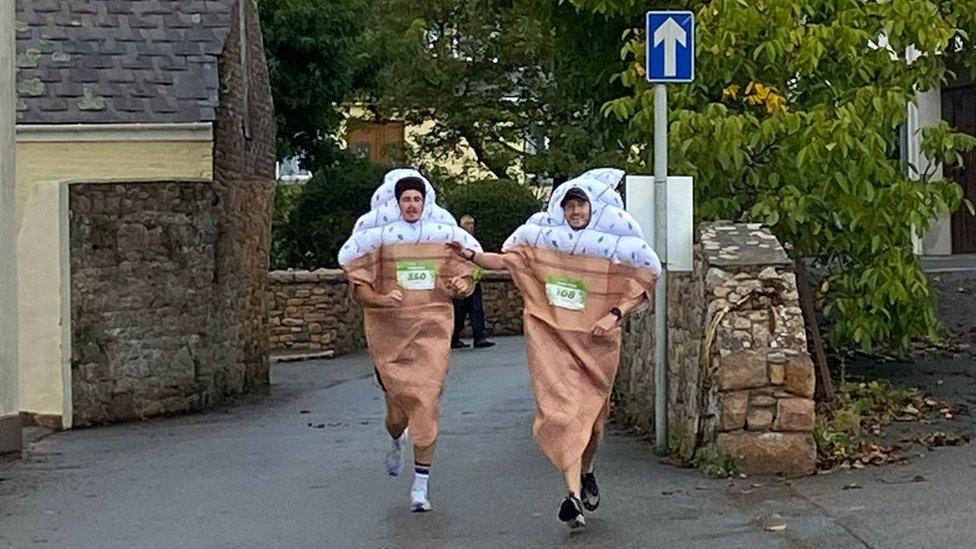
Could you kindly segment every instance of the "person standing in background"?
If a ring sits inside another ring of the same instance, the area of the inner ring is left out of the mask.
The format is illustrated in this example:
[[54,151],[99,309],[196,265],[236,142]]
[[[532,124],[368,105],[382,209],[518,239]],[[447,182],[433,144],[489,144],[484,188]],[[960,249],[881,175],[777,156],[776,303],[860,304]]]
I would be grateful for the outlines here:
[[[480,269],[474,273],[476,283],[474,292],[466,298],[454,300],[454,327],[452,339],[452,349],[467,348],[467,344],[461,341],[461,333],[465,324],[465,317],[469,315],[474,339],[473,348],[489,348],[496,344],[486,338],[485,327],[482,286],[480,282],[483,273]],[[466,214],[460,218],[459,224],[462,228],[473,236],[475,231],[475,220],[473,216]]]

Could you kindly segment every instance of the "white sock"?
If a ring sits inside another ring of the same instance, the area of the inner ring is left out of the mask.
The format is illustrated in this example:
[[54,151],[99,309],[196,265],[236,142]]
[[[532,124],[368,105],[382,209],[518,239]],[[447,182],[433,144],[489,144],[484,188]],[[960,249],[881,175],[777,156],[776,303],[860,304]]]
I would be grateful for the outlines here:
[[415,475],[411,491],[420,491],[426,493],[428,488],[429,473],[415,472]]

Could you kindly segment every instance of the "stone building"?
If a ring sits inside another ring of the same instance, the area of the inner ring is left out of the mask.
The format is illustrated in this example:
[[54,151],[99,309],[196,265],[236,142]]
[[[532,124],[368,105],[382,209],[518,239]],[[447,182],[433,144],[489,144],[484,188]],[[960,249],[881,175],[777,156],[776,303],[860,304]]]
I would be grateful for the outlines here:
[[267,384],[267,280],[271,201],[275,170],[273,105],[255,0],[16,0],[17,89],[17,215],[20,333],[20,408],[26,421],[63,429],[195,409]]

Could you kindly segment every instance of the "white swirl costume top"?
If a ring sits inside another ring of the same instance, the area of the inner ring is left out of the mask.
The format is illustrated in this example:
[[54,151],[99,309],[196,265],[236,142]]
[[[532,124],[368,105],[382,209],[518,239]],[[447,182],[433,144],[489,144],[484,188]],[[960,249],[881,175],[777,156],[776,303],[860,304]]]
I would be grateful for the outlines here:
[[[471,249],[482,251],[480,244],[468,233],[458,226],[457,222],[451,214],[436,204],[436,194],[430,182],[414,169],[395,169],[386,174],[383,184],[375,191],[371,200],[371,210],[359,218],[350,237],[340,250],[338,256],[339,264],[344,265],[377,250],[382,246],[402,244],[440,244],[455,241]],[[406,177],[416,177],[422,179],[426,188],[424,209],[420,220],[414,223],[403,221],[395,193],[396,182]]]
[[[650,271],[655,277],[661,274],[661,263],[655,252],[644,239],[641,228],[636,220],[623,209],[623,201],[614,188],[613,180],[619,181],[623,174],[620,170],[600,169],[591,171],[560,186],[551,197],[546,211],[535,214],[523,225],[516,229],[503,246],[503,252],[523,246],[537,247],[572,255],[606,259],[618,264],[624,264]],[[565,219],[561,204],[566,192],[575,187],[587,195],[591,204],[591,221],[585,229],[573,230]]]

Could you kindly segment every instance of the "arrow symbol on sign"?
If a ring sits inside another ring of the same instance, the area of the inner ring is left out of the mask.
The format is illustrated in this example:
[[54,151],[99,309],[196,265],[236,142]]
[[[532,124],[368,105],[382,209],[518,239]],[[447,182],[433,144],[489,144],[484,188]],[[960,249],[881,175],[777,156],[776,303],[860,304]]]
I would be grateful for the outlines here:
[[653,38],[654,42],[654,48],[664,42],[664,74],[667,78],[676,76],[677,70],[677,50],[676,43],[685,48],[687,41],[687,33],[673,18],[669,17],[666,21],[655,30]]

